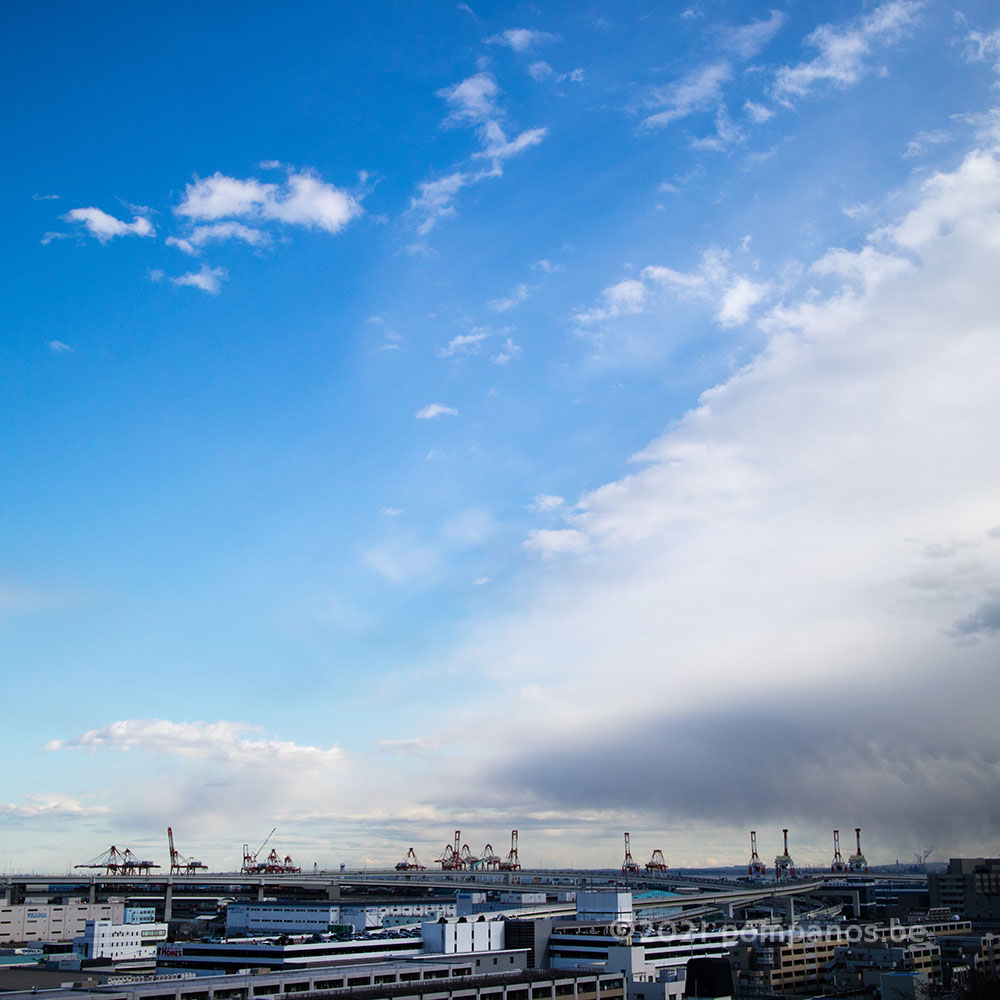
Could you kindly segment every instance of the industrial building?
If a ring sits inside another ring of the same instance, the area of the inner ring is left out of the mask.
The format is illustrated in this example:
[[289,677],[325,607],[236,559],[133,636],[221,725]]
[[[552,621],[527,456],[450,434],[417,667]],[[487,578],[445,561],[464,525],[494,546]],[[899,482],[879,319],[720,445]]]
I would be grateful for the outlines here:
[[378,902],[355,904],[272,902],[231,902],[226,906],[226,936],[256,936],[268,934],[317,934],[327,933],[341,927],[350,927],[359,932],[381,928],[386,923],[397,924],[402,922],[413,924],[441,917],[454,917],[456,913],[456,900],[437,899],[433,900]]
[[164,923],[131,921],[117,923],[111,920],[88,920],[83,935],[74,940],[74,950],[83,961],[104,959],[113,962],[143,962],[155,963],[157,956],[157,946],[167,940],[168,926]]
[[1000,858],[951,858],[946,873],[933,873],[928,876],[928,885],[931,907],[944,907],[961,916],[971,920],[1000,922]]
[[87,903],[80,901],[55,904],[46,902],[38,903],[25,903],[0,906],[0,945],[42,942],[70,942],[84,933],[88,921],[103,920],[121,924],[123,920],[125,909],[124,902],[120,899],[102,903]]
[[[522,953],[506,971],[484,973],[477,959],[466,957],[453,961],[424,961],[354,965],[297,973],[266,973],[188,978],[160,978],[154,981],[47,991],[47,1000],[79,1000],[82,994],[94,1000],[252,1000],[294,994],[301,997],[322,993],[329,1000],[448,1000],[626,1000],[626,984],[621,974],[563,973],[524,970]],[[28,991],[4,993],[5,1000],[37,1000],[37,993]]]

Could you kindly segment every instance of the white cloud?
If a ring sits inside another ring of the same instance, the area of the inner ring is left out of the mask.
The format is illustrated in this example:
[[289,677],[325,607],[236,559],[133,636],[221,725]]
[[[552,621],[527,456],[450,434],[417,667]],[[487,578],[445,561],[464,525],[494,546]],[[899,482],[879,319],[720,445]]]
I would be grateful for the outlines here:
[[326,749],[274,739],[264,739],[249,736],[260,731],[260,727],[222,720],[215,722],[177,722],[161,719],[128,719],[88,731],[78,737],[66,740],[52,740],[45,744],[45,749],[51,751],[74,750],[140,752],[184,757],[213,759],[246,766],[274,763],[297,767],[327,767],[341,763],[342,751],[335,746]]
[[520,154],[525,150],[540,144],[548,134],[548,128],[542,127],[524,131],[508,142],[500,131],[496,137],[500,140],[489,145],[484,149],[473,154],[474,158],[489,158],[495,161],[501,161]]
[[554,263],[550,260],[545,258],[537,261],[531,266],[535,270],[541,270],[549,274],[566,271],[563,266]]
[[438,357],[444,359],[457,355],[467,354],[476,352],[481,346],[483,341],[489,337],[489,332],[478,331],[469,334],[457,335],[450,340],[446,346],[437,352]]
[[49,348],[56,353],[72,352],[73,348],[59,340],[53,340],[48,343]]
[[910,158],[920,155],[927,150],[950,139],[950,135],[943,130],[926,130],[918,133],[907,145],[903,154],[903,158]]
[[174,285],[194,287],[213,295],[218,294],[221,289],[221,282],[228,279],[228,271],[223,267],[210,268],[206,265],[196,272],[191,272],[169,279]]
[[748,320],[751,308],[759,303],[766,297],[768,289],[766,285],[753,282],[743,276],[739,276],[724,293],[716,316],[722,326],[744,325]]
[[743,59],[750,59],[761,51],[777,33],[787,20],[787,15],[778,10],[771,10],[767,18],[754,21],[747,24],[722,30],[720,39],[722,47],[733,52]]
[[922,4],[916,0],[891,0],[841,28],[827,24],[819,26],[806,38],[805,42],[820,52],[814,59],[797,65],[780,67],[776,77],[774,91],[775,98],[788,106],[794,98],[808,95],[818,83],[831,83],[844,88],[857,83],[867,69],[867,59],[875,47],[884,47],[898,42],[915,21]]
[[565,503],[564,497],[550,494],[538,494],[533,498],[532,502],[528,505],[528,509],[537,512],[548,513],[559,509],[563,507]]
[[271,244],[271,237],[261,230],[249,227],[234,221],[229,221],[194,227],[185,237],[168,236],[165,241],[167,245],[174,246],[189,254],[197,254],[204,245],[215,242],[222,242],[232,239],[240,240],[253,247],[262,247]]
[[33,794],[25,796],[27,802],[22,804],[0,803],[0,818],[20,820],[28,819],[33,820],[52,818],[63,821],[84,817],[107,814],[108,810],[107,806],[86,804],[78,798],[72,796],[55,794]]
[[993,68],[1000,74],[1000,28],[989,33],[970,30],[966,38],[968,48],[967,53],[970,61],[984,61],[995,60]]
[[217,172],[210,177],[196,180],[186,186],[183,200],[174,210],[176,214],[194,220],[219,220],[227,218],[243,218],[274,221],[337,233],[364,211],[355,198],[346,191],[324,182],[312,171],[290,172],[284,184],[264,183],[252,178],[245,180],[229,177]]
[[774,116],[774,111],[770,108],[748,99],[744,104],[744,109],[752,121],[759,124],[767,121]]
[[497,365],[505,365],[519,358],[522,353],[522,347],[508,337],[504,342],[499,352],[491,357],[491,363]]
[[411,199],[410,210],[424,218],[418,228],[420,234],[425,235],[432,229],[439,219],[454,215],[455,211],[453,204],[455,196],[473,178],[468,174],[460,171],[456,171],[437,180],[423,182],[418,185],[418,195]]
[[634,279],[625,279],[609,287],[602,292],[603,305],[574,314],[574,320],[579,324],[588,325],[617,317],[622,315],[635,314],[641,312],[647,298],[647,288],[641,281]]
[[705,110],[717,104],[721,98],[723,84],[731,78],[732,70],[728,63],[720,62],[699,68],[674,84],[650,91],[645,102],[649,105],[663,109],[644,118],[644,126],[651,128],[664,127],[695,112]]
[[381,515],[387,517],[396,517],[400,516],[404,513],[404,509],[402,508],[388,506],[383,508],[379,511]]
[[534,79],[539,82],[549,79],[555,76],[555,72],[549,64],[543,60],[539,60],[528,66],[528,74]]
[[644,268],[637,279],[627,279],[603,290],[601,306],[575,314],[574,320],[583,327],[593,324],[666,307],[651,297],[654,290],[666,290],[683,298],[699,298],[716,304],[715,318],[723,328],[747,323],[752,308],[765,300],[770,292],[770,284],[753,281],[744,275],[731,272],[728,263],[728,254],[713,248],[703,254],[696,271],[684,272],[662,265],[651,265]]
[[572,529],[537,529],[531,531],[524,543],[524,547],[528,550],[539,554],[545,558],[552,558],[563,556],[580,555],[589,548],[589,539],[585,533]]
[[529,296],[529,291],[528,286],[524,284],[519,284],[507,297],[490,301],[489,305],[494,311],[501,312],[506,312],[527,300]]
[[458,410],[452,407],[439,403],[432,403],[419,410],[416,414],[416,419],[426,420],[445,415],[458,415]]
[[131,223],[126,223],[95,207],[73,209],[62,216],[64,221],[82,223],[88,232],[102,243],[106,243],[116,237],[131,235],[150,237],[155,236],[155,230],[147,218],[137,215]]
[[497,102],[501,91],[492,73],[481,72],[465,79],[458,83],[449,87],[439,89],[435,94],[450,104],[451,110],[444,122],[445,126],[466,125],[483,125],[502,117],[503,113]]
[[[524,748],[507,786],[534,804],[580,818],[596,809],[650,809],[650,827],[667,819],[688,830],[725,812],[735,822],[792,815],[836,816],[846,809],[870,816],[889,859],[894,845],[927,835],[990,844],[1000,814],[995,707],[1000,691],[996,662],[1000,617],[1000,453],[994,443],[1000,419],[1000,283],[1000,153],[991,149],[968,154],[958,168],[927,179],[910,209],[855,250],[830,248],[807,273],[836,279],[827,292],[808,287],[763,314],[761,350],[634,458],[634,470],[557,509],[563,529],[528,534],[525,545],[548,562],[513,613],[475,631],[461,666],[470,672],[502,662],[495,681],[506,698],[467,723],[503,769],[512,744]],[[666,807],[658,803],[664,758],[721,738],[725,744],[711,761],[685,757]],[[741,287],[719,256],[697,271],[713,296]],[[875,738],[869,720],[851,711],[859,689],[885,709]],[[963,722],[957,727],[912,727],[943,712]],[[733,779],[705,806],[706,788],[734,769]],[[622,789],[621,758],[641,772]],[[791,752],[800,763],[793,774],[776,763]],[[955,683],[942,695],[942,662]],[[536,691],[530,704],[516,696],[529,683]],[[758,282],[779,287],[782,276],[766,274]],[[775,709],[773,691],[786,692]]]
[[520,28],[516,29],[510,29],[486,39],[487,44],[507,46],[517,53],[522,53],[542,45],[557,41],[559,36],[547,32],[530,29]]

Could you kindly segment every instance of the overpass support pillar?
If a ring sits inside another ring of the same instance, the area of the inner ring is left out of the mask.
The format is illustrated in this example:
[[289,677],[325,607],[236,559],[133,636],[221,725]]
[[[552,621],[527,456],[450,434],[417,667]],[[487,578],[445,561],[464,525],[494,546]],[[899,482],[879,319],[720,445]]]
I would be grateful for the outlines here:
[[789,926],[794,926],[796,917],[795,916],[795,910],[794,897],[790,895],[786,898],[788,922]]
[[173,883],[168,881],[165,886],[164,899],[164,922],[169,923],[172,918],[172,907]]
[[96,905],[96,882],[92,880],[89,889],[89,902],[91,906]]
[[262,881],[257,888],[257,901],[263,902],[265,898],[265,887]]

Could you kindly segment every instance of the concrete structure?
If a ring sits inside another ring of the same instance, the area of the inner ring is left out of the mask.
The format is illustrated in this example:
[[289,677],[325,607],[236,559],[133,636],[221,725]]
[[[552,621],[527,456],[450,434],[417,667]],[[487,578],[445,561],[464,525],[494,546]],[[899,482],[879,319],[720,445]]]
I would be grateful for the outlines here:
[[114,922],[110,920],[91,920],[86,922],[84,934],[74,940],[74,949],[83,960],[107,959],[113,962],[139,962],[144,961],[154,964],[157,956],[157,945],[166,941],[168,928],[165,923]]
[[931,907],[947,907],[950,911],[968,919],[982,921],[1000,921],[1000,858],[951,858],[946,873],[935,873],[927,876]]
[[915,973],[890,972],[881,974],[879,981],[879,987],[881,991],[882,1000],[916,1000],[927,995],[928,979],[921,974]]
[[576,910],[577,920],[583,922],[631,923],[634,919],[633,898],[631,892],[579,892],[576,898]]
[[505,949],[504,920],[486,920],[481,917],[474,920],[463,918],[448,920],[442,918],[437,921],[423,923],[421,929],[425,952],[432,954],[457,954],[473,952],[488,952]]
[[226,936],[257,936],[271,934],[324,934],[347,925],[360,932],[400,923],[417,924],[424,920],[456,916],[455,901],[406,901],[364,903],[349,905],[342,903],[237,902],[229,903],[226,908]]
[[[49,991],[46,1000],[79,1000],[82,994],[90,1000],[253,1000],[323,992],[332,1000],[512,1000],[625,1000],[625,984],[621,974],[553,973],[523,970],[523,954],[506,953],[512,961],[497,967],[480,965],[491,960],[484,956],[448,960],[352,965],[308,971],[179,979],[159,978],[154,981]],[[36,1000],[37,993],[8,993],[4,1000]]]
[[[630,967],[658,975],[661,969],[685,967],[689,959],[701,957],[726,957],[737,944],[737,936],[731,929],[722,928],[675,932],[656,928],[651,925],[640,925],[622,937],[610,933],[607,927],[575,927],[571,924],[555,923],[549,937],[549,966],[555,969],[587,968],[596,969],[605,967],[612,953]],[[626,960],[625,950],[632,952]]]
[[643,948],[619,945],[609,947],[605,971],[622,973],[627,983],[628,1000],[681,1000],[685,991],[685,974],[686,966],[676,966],[668,968],[660,968],[645,961]]
[[74,902],[61,904],[41,903],[26,903],[0,906],[0,945],[37,942],[71,942],[84,933],[87,921],[106,920],[120,924],[124,917],[124,903],[120,900],[96,904]]
[[382,959],[400,959],[422,954],[424,950],[423,938],[417,933],[389,932],[341,941],[330,939],[315,940],[316,936],[267,938],[235,938],[209,942],[177,942],[161,944],[157,952],[157,967],[163,970],[209,972],[221,971],[302,969],[342,962],[370,962]]

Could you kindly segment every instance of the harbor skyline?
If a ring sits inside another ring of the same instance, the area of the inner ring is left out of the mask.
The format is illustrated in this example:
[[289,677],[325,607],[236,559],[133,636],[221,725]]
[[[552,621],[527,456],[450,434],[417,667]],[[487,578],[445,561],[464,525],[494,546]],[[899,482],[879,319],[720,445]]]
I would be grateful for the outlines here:
[[870,862],[995,854],[1000,796],[997,647],[1000,631],[1000,117],[1000,21],[991,3],[838,0],[822,6],[703,0],[685,5],[389,4],[378,10],[309,3],[276,16],[263,6],[9,4],[3,62],[8,200],[0,414],[0,659],[4,665],[6,781],[0,799],[0,869],[61,871],[113,845],[162,848],[167,825],[214,868],[272,829],[297,862],[386,866],[464,830],[475,850],[519,828],[530,866],[614,867],[623,830],[679,868],[743,863],[748,830],[756,828],[767,862],[786,826],[802,859],[825,857],[831,829],[864,828]]

